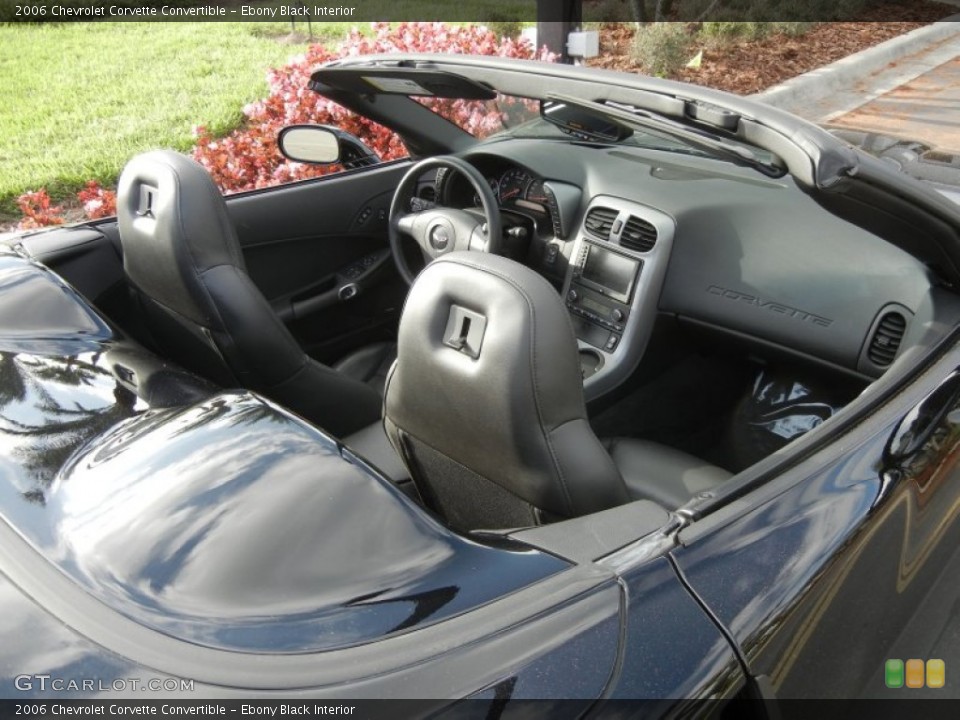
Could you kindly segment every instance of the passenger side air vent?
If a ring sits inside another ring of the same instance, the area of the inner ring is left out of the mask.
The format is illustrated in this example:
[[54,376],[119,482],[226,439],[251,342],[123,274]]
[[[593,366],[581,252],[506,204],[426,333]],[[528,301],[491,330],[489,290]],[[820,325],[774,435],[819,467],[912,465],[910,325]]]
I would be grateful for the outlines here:
[[627,221],[623,230],[620,236],[620,243],[622,247],[632,250],[642,252],[647,252],[653,248],[657,239],[657,230],[651,223],[636,217],[631,216]]
[[614,222],[619,214],[617,210],[600,206],[591,208],[588,213],[584,222],[584,226],[587,231],[596,237],[604,240],[608,240]]
[[868,358],[876,365],[882,367],[887,367],[893,362],[901,343],[906,329],[907,321],[902,313],[894,311],[888,311],[881,318],[870,341],[867,353]]

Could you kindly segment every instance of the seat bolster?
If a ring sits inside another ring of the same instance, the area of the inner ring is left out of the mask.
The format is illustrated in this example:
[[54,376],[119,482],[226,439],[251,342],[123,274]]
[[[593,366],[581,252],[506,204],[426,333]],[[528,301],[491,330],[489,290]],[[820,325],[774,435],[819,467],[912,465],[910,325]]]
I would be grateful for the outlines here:
[[711,490],[729,479],[733,475],[727,471],[681,451],[651,441],[629,438],[605,439],[604,444],[626,483],[628,491],[633,499],[650,499],[668,509],[675,509],[685,504],[698,493]]
[[334,369],[342,374],[370,385],[382,396],[387,375],[397,355],[397,343],[383,342],[364,347],[346,356],[334,365]]
[[342,438],[378,420],[382,411],[382,398],[372,387],[357,380],[345,377],[328,367],[307,357],[302,369],[282,384],[263,389],[263,394],[305,418],[314,422],[322,417],[321,427],[330,434]]
[[567,503],[545,506],[545,509],[571,517],[603,510],[630,502],[631,498],[616,466],[600,442],[590,429],[588,421],[582,417],[564,423],[549,433],[551,451],[555,458],[558,486],[567,499]]
[[244,385],[260,391],[285,382],[301,370],[307,361],[307,356],[244,271],[234,265],[219,265],[200,274],[200,281],[218,315],[219,329],[215,330],[218,346],[226,362]]

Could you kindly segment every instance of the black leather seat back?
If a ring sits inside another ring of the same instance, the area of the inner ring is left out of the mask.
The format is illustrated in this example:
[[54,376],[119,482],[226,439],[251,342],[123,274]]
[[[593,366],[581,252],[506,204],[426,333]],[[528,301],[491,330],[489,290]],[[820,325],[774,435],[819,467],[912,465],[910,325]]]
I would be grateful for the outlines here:
[[121,176],[118,191],[118,213],[126,274],[142,292],[162,303],[172,311],[200,326],[216,329],[223,327],[216,304],[208,292],[203,274],[218,266],[234,267],[245,273],[246,269],[234,228],[228,216],[222,196],[204,169],[186,156],[170,151],[154,151],[137,156],[128,163]]
[[587,423],[577,346],[567,312],[555,289],[538,274],[506,258],[475,253],[452,253],[430,264],[413,284],[401,318],[397,362],[386,384],[385,421],[389,437],[407,463],[424,500],[456,529],[499,528],[537,524],[545,518],[575,517],[630,501],[622,477]]
[[335,434],[348,434],[380,417],[380,395],[370,387],[311,360],[276,315],[247,274],[240,246],[222,196],[201,164],[173,151],[154,151],[132,158],[122,173],[118,189],[118,218],[126,275],[141,297],[145,324],[162,352],[183,366],[224,385],[245,387],[263,393]]

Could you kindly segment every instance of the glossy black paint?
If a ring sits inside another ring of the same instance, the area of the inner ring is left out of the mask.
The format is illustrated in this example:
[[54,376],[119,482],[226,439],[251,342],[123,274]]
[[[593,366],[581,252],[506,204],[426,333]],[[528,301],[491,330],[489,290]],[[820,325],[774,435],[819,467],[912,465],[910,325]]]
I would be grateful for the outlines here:
[[644,698],[663,701],[662,711],[672,707],[676,699],[732,696],[746,681],[736,656],[724,637],[682,585],[667,558],[658,558],[624,573],[622,583],[626,599],[626,623],[622,662],[610,695],[611,700]]
[[[499,708],[508,700],[582,697],[588,704],[614,686],[618,695],[670,696],[718,689],[716,675],[731,678],[730,650],[689,598],[665,561],[643,568],[621,586],[612,571],[588,572],[578,598],[506,632],[459,648],[456,640],[485,604],[534,590],[571,565],[540,551],[490,537],[482,544],[447,532],[359,461],[348,462],[336,442],[248,393],[219,394],[119,337],[53,274],[20,258],[5,256],[3,278],[59,301],[42,345],[9,333],[1,339],[4,482],[0,484],[0,516],[61,573],[63,584],[78,584],[105,606],[143,626],[196,645],[251,654],[339,653],[435,625],[454,633],[435,667],[470,667],[484,653],[502,658],[478,672],[459,672],[459,681]],[[3,694],[16,697],[90,697],[82,679],[124,688],[113,697],[138,696],[144,689],[128,678],[168,679],[173,675],[114,653],[75,630],[69,616],[54,616],[0,575],[4,637],[15,637],[2,654]],[[680,658],[669,652],[675,638],[666,622],[671,616],[699,629],[702,640]],[[409,684],[387,678],[360,682],[353,692],[385,696]],[[548,633],[536,629],[557,614],[571,618]],[[198,680],[193,689],[210,698],[225,690]],[[54,689],[37,675],[82,682]],[[5,299],[25,300],[11,292],[0,295],[0,313]],[[34,330],[44,324],[42,315],[27,319]],[[330,675],[318,672],[313,683],[322,685]],[[419,671],[429,680],[438,670]]]
[[[501,630],[491,633],[488,620],[504,612],[504,600],[495,603],[501,608],[484,609],[405,636],[337,651],[267,656],[199,648],[183,642],[154,644],[147,632],[145,643],[134,650],[100,636],[93,641],[84,636],[90,626],[67,613],[50,613],[51,605],[22,594],[0,574],[0,597],[6,605],[0,628],[17,636],[0,658],[0,694],[19,699],[40,698],[89,697],[94,693],[68,684],[92,678],[102,698],[145,697],[148,684],[172,678],[187,681],[148,695],[153,699],[164,697],[295,699],[436,698],[435,708],[444,707],[462,696],[484,700],[490,690],[502,697],[505,687],[511,688],[510,699],[581,699],[589,706],[609,682],[619,648],[619,591],[614,581],[597,582],[596,573],[572,577],[566,572],[554,582],[520,592],[519,604],[538,594],[523,622],[510,622],[518,603],[497,622]],[[565,601],[557,602],[556,590],[566,583],[576,591]],[[410,653],[412,644],[425,649]]]
[[[41,267],[10,255],[0,257],[0,388],[4,481],[0,486],[0,513],[64,572],[116,611],[160,632],[209,647],[263,653],[329,651],[379,640],[448,620],[561,571],[567,563],[532,549],[475,544],[437,525],[359,462],[345,462],[335,441],[247,393],[214,395],[207,385],[165,364],[115,333],[67,286]],[[830,448],[793,472],[808,473],[770,501],[727,525],[687,530],[688,545],[671,553],[681,573],[733,637],[751,670],[780,697],[882,695],[883,659],[940,654],[958,630],[949,613],[958,594],[950,581],[958,538],[955,405],[955,356],[928,375],[912,406],[891,407],[882,423],[838,457]],[[474,696],[500,703],[539,696],[667,699],[648,712],[675,707],[675,699],[733,695],[745,685],[734,651],[662,558],[622,573],[620,615],[576,629]],[[168,676],[105,651],[57,622],[4,580],[5,631],[19,638],[31,627],[31,641],[12,645],[4,669],[8,688],[20,670],[120,679],[134,675]],[[922,648],[903,637],[912,620]],[[882,577],[883,592],[863,596]],[[248,577],[269,578],[251,586]]]
[[[960,432],[954,368],[960,354],[954,350],[856,437],[815,456],[788,474],[795,481],[781,494],[732,520],[701,531],[695,523],[688,532],[687,546],[672,552],[683,574],[739,645],[751,670],[778,698],[895,698],[903,695],[960,698],[960,689],[954,682],[941,689],[887,689],[883,667],[887,658],[944,659],[948,668],[960,665],[957,640],[960,636],[960,551]],[[917,425],[918,413],[910,403],[932,415],[933,425],[908,456],[890,457],[890,447],[904,448],[904,425]]]
[[[399,492],[367,468],[344,458],[335,440],[250,394],[218,394],[187,407],[155,408],[121,382],[122,377],[157,396],[155,379],[137,378],[121,342],[72,290],[41,268],[8,255],[0,265],[0,306],[43,340],[18,340],[16,324],[0,340],[0,418],[4,448],[0,515],[64,573],[118,612],[173,636],[213,647],[271,652],[314,651],[369,641],[434,623],[476,607],[562,570],[568,564],[543,553],[502,542],[497,548],[458,537],[427,517]],[[46,316],[57,322],[38,333]],[[17,317],[18,306],[31,308]]]
[[72,290],[49,272],[12,255],[0,255],[0,425],[4,452],[0,456],[6,482],[0,484],[0,493],[28,503],[24,517],[36,517],[31,511],[42,508],[55,475],[72,450],[133,412],[138,398],[110,374],[105,356],[114,335],[107,326]]
[[[4,636],[3,656],[0,660],[0,696],[8,698],[42,697],[53,688],[49,681],[40,681],[34,675],[47,675],[58,678],[97,678],[110,688],[115,679],[142,676],[136,664],[115,654],[107,652],[46,612],[25,595],[4,575],[0,575],[0,632]],[[62,687],[59,693],[47,695],[62,698],[91,697],[91,689],[80,686],[74,689]]]
[[253,396],[224,394],[187,409],[145,415],[117,427],[68,460],[45,506],[49,537],[33,532],[27,537],[92,593],[127,616],[175,636],[214,647],[275,652],[329,649],[377,639],[450,617],[561,570],[565,564],[540,552],[490,548],[455,536],[416,510],[403,495],[359,466],[344,461],[335,442]]

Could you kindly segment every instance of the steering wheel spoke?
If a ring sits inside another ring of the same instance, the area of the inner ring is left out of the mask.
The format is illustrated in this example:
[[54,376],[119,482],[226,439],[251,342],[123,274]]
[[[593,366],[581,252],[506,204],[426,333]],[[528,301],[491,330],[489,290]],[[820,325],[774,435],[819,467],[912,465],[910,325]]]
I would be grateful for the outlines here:
[[[450,155],[423,160],[408,170],[395,191],[391,206],[388,226],[392,253],[400,275],[410,284],[415,277],[408,264],[401,245],[403,235],[412,238],[419,246],[427,263],[452,251],[465,250],[497,252],[500,248],[502,225],[498,204],[487,182],[478,170],[462,159]],[[453,169],[466,177],[481,200],[482,212],[435,206],[416,212],[409,212],[410,204],[420,178],[426,173],[441,168]]]
[[489,252],[489,234],[485,225],[480,223],[471,233],[468,239],[468,245],[466,249],[479,252]]
[[406,213],[408,214],[399,215],[391,219],[391,226],[400,232],[410,237],[416,238],[416,228],[418,217],[423,213]]

